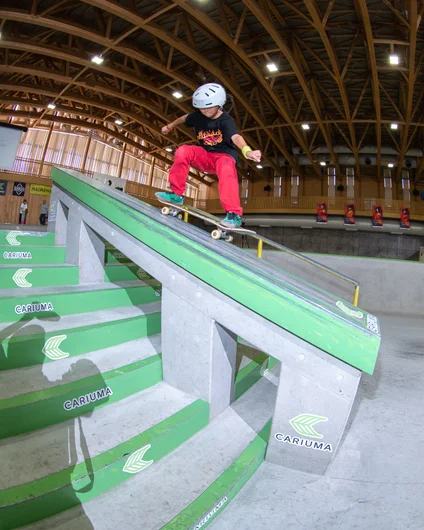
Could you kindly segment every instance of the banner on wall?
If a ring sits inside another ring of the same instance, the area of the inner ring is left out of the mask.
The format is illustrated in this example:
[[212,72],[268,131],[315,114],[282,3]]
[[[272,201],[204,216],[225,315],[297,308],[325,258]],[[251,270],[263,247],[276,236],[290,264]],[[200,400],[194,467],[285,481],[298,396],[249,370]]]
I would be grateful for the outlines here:
[[345,207],[345,213],[344,224],[347,225],[355,225],[356,221],[356,208],[355,204],[346,204]]
[[374,205],[372,209],[372,226],[377,227],[382,227],[383,225],[383,210],[382,206],[378,205]]
[[6,195],[8,181],[2,181],[4,180],[0,181],[0,196],[2,196]]
[[408,208],[401,208],[400,211],[400,228],[403,229],[410,229],[410,209]]
[[31,184],[30,187],[30,194],[47,196],[51,195],[51,190],[52,190],[51,186],[40,185],[36,184]]
[[22,182],[14,182],[13,190],[12,194],[15,196],[24,196],[26,187],[26,183]]
[[26,127],[22,127],[2,122],[0,125],[0,169],[8,170],[12,170],[15,160],[16,154],[18,150],[22,134],[28,130]]
[[319,202],[321,203],[317,203],[317,217],[316,222],[319,223],[327,223],[328,221],[328,212],[327,203],[323,202]]

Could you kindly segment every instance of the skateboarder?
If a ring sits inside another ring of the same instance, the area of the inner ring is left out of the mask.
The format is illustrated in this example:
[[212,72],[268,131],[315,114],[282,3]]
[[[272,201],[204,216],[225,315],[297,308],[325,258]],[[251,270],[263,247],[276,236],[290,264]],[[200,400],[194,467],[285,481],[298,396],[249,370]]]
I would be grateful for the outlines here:
[[225,90],[221,85],[214,83],[208,83],[198,88],[193,95],[192,104],[196,111],[182,116],[171,123],[162,128],[162,134],[168,134],[177,126],[184,123],[188,126],[194,128],[200,146],[182,145],[176,150],[174,161],[169,173],[169,181],[172,192],[161,192],[157,194],[161,199],[180,205],[185,201],[183,196],[190,166],[195,167],[207,173],[216,174],[219,180],[218,187],[221,204],[226,212],[226,216],[221,224],[230,228],[237,228],[241,226],[242,209],[240,205],[239,186],[236,168],[238,157],[237,148],[241,150],[244,157],[256,162],[260,162],[262,153],[258,150],[252,150],[238,132],[233,118],[222,109],[227,99]]

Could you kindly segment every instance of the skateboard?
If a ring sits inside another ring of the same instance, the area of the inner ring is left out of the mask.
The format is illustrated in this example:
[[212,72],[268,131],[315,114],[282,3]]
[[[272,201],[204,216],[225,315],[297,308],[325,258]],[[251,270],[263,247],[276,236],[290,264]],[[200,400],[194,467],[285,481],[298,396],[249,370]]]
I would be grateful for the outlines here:
[[211,237],[216,240],[222,239],[228,242],[233,241],[232,233],[246,235],[256,235],[256,232],[243,228],[231,228],[221,225],[221,219],[213,215],[188,205],[178,205],[164,200],[155,194],[157,200],[164,205],[161,210],[162,215],[170,215],[181,220],[183,219],[183,214],[186,213],[215,225],[217,227],[211,233]]

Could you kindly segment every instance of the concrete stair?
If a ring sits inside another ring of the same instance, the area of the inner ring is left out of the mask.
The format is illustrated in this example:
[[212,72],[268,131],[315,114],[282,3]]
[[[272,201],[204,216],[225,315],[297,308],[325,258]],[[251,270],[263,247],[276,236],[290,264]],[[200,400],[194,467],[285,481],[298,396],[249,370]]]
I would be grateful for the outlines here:
[[[78,286],[78,269],[66,264],[64,249],[54,246],[53,236],[0,232],[0,331],[0,509],[0,530],[9,530],[18,527],[83,529],[131,528],[180,530],[208,525],[231,500],[259,466],[264,457],[275,398],[276,361],[239,340],[234,404],[209,424],[209,404],[163,383],[160,337],[160,284],[114,248],[106,248],[105,283]],[[22,268],[33,269],[25,278],[34,286],[13,286],[9,280]]]

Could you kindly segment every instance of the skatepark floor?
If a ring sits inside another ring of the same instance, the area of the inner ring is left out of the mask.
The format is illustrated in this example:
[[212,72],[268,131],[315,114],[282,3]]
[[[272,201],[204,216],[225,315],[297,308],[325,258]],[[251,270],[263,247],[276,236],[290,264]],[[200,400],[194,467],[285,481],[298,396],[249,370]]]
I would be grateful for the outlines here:
[[381,315],[382,343],[374,376],[363,374],[354,407],[341,446],[325,476],[316,476],[290,470],[265,462],[232,502],[208,527],[212,530],[291,530],[370,529],[377,530],[424,529],[424,346],[423,319],[412,316]]

